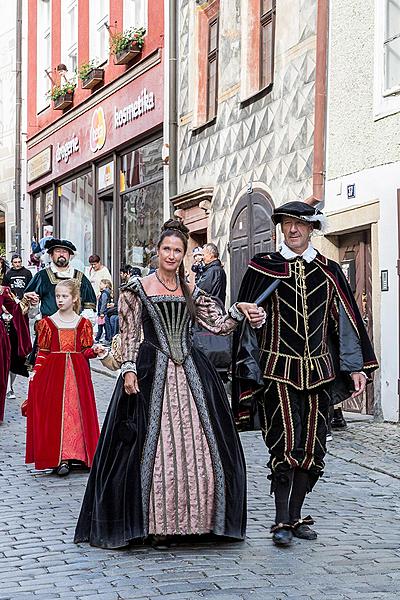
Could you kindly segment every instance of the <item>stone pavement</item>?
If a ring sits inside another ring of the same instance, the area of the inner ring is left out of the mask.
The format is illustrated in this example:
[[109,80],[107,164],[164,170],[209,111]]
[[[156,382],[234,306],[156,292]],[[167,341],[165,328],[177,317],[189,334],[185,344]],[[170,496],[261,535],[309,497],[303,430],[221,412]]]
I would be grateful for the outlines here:
[[[267,494],[266,452],[258,434],[250,432],[242,434],[248,465],[249,514],[247,539],[244,543],[185,545],[164,552],[142,547],[117,551],[92,548],[85,544],[73,545],[72,538],[87,475],[77,471],[65,479],[35,472],[24,464],[24,436],[25,420],[20,416],[19,405],[24,396],[25,384],[18,378],[18,399],[7,403],[5,423],[0,428],[0,600],[45,600],[49,599],[110,600],[124,599],[147,600],[379,600],[398,600],[400,585],[400,531],[399,430],[398,426],[369,423],[350,423],[348,430],[335,435],[327,461],[326,475],[308,498],[306,511],[314,516],[319,537],[316,542],[296,541],[290,549],[278,549],[271,544],[269,532],[273,510],[272,498]],[[100,412],[103,417],[115,380],[95,372],[93,376]],[[395,472],[395,478],[384,472]]]

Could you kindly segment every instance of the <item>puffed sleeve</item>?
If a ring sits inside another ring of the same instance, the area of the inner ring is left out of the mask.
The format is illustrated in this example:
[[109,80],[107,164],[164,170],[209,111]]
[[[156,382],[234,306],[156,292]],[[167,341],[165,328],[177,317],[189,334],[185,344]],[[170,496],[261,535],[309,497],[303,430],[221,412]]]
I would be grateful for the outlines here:
[[223,307],[214,298],[203,293],[200,293],[195,300],[196,312],[196,319],[199,325],[211,332],[218,335],[228,335],[234,331],[243,317],[233,307],[226,313]]
[[131,290],[126,290],[121,292],[119,299],[119,303],[118,307],[121,342],[121,372],[123,375],[127,372],[136,372],[136,360],[141,340],[142,326],[141,328],[142,305],[140,298]]
[[40,320],[36,325],[37,337],[37,341],[39,350],[50,351],[51,345],[52,332],[50,327],[47,322],[46,318]]
[[83,317],[84,322],[81,331],[80,339],[81,343],[82,349],[91,348],[93,344],[93,328],[91,323],[88,319],[84,318]]

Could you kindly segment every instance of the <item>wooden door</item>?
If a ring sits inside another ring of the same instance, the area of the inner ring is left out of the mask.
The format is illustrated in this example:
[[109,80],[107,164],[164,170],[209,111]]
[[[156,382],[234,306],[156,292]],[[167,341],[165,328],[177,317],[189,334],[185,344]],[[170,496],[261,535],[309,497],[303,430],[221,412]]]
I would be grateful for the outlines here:
[[273,207],[272,201],[266,194],[260,191],[254,191],[253,193],[247,194],[240,199],[235,210],[231,221],[230,236],[231,286],[231,297],[233,302],[236,299],[240,286],[242,280],[248,264],[253,255],[260,252],[274,251],[274,228],[271,218]]
[[[346,267],[345,272],[352,288],[359,309],[371,341],[373,341],[372,287],[372,271],[370,229],[340,236],[339,241],[340,242],[339,253],[340,262]],[[343,406],[345,410],[367,414],[373,414],[374,410],[374,404],[373,383],[367,386],[367,392],[361,397],[346,400]]]

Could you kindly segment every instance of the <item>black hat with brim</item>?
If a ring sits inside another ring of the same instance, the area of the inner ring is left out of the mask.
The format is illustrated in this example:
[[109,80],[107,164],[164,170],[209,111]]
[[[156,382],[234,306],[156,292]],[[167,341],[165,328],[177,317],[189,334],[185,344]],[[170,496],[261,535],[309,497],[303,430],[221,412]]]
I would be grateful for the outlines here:
[[73,243],[67,240],[63,239],[61,239],[53,238],[45,242],[45,248],[49,254],[56,248],[63,248],[68,250],[71,255],[75,254],[76,248]]
[[281,222],[284,217],[289,217],[305,221],[313,225],[314,229],[322,229],[325,223],[326,218],[320,210],[306,203],[299,201],[291,201],[293,202],[288,202],[274,209],[271,219],[275,225]]

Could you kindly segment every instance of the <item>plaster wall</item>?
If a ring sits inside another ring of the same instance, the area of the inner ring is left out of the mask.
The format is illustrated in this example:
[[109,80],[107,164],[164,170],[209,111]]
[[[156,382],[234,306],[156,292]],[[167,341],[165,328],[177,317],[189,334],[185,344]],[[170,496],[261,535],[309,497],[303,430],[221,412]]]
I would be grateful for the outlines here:
[[377,23],[375,8],[382,10],[385,3],[379,0],[352,0],[330,0],[330,29],[328,107],[328,133],[327,180],[375,166],[391,163],[400,160],[400,150],[398,136],[400,125],[400,113],[390,115],[379,120],[374,113],[374,86],[376,86],[376,66],[377,56],[374,45]]
[[[332,233],[344,233],[357,230],[370,223],[371,229],[373,283],[374,342],[381,368],[376,375],[380,378],[380,385],[376,387],[378,412],[384,420],[396,422],[400,420],[397,386],[399,357],[398,328],[399,303],[398,294],[398,277],[396,268],[398,253],[397,232],[397,191],[400,187],[400,162],[367,169],[327,182],[325,211],[335,223]],[[387,269],[389,290],[380,292],[380,272]],[[326,240],[321,248],[334,259],[334,244]],[[347,200],[347,186],[351,184],[355,184],[356,199]]]

